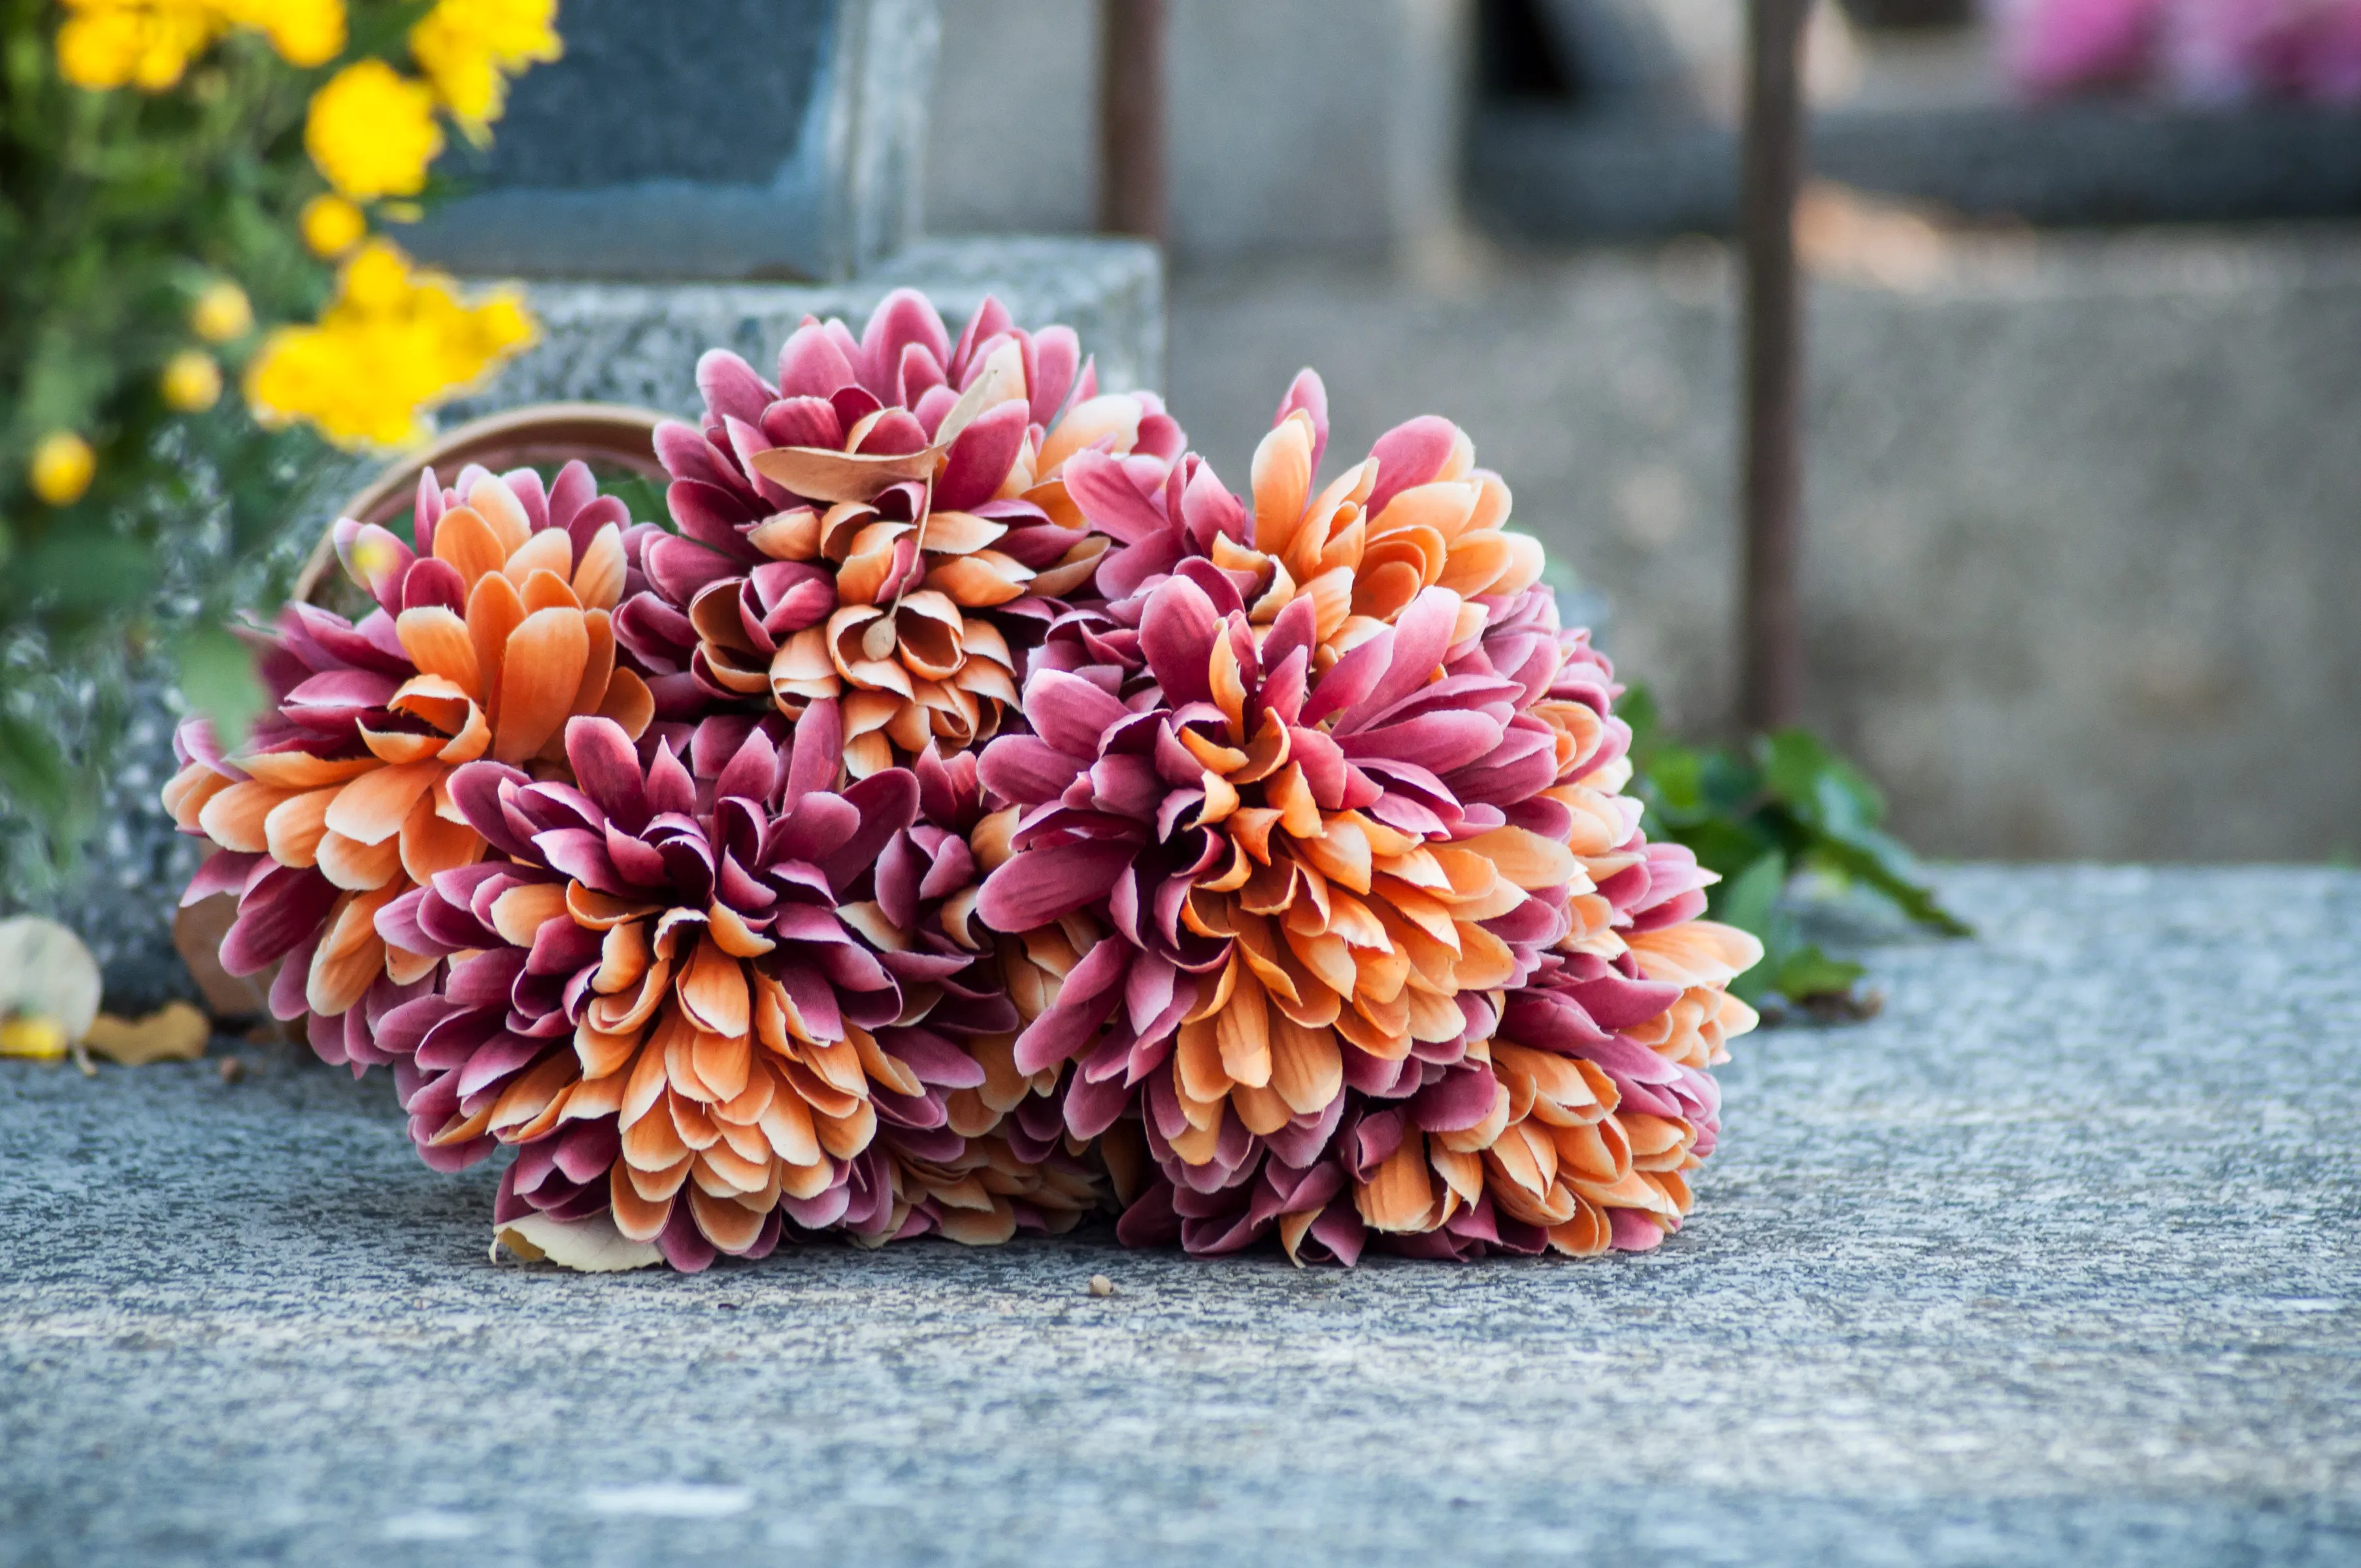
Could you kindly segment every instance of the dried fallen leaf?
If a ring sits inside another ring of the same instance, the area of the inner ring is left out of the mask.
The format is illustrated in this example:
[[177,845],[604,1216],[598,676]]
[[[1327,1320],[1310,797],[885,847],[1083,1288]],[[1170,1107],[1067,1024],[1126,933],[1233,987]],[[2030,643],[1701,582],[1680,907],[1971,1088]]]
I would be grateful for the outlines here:
[[528,1214],[496,1228],[495,1246],[504,1246],[526,1262],[549,1261],[563,1267],[584,1272],[616,1272],[648,1266],[662,1261],[662,1252],[652,1243],[636,1243],[624,1238],[606,1214],[574,1223],[558,1223],[540,1214]]
[[205,1014],[187,1002],[175,1001],[135,1022],[101,1012],[83,1038],[88,1050],[126,1066],[139,1066],[161,1060],[195,1060],[203,1055],[212,1030]]

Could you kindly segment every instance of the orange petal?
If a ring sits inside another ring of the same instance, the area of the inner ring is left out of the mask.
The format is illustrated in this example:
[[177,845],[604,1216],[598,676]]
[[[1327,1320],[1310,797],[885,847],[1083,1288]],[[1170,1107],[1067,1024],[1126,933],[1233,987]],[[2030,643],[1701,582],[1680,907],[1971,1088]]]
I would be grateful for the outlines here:
[[1301,520],[1313,477],[1312,467],[1312,427],[1309,413],[1298,409],[1279,423],[1259,444],[1252,460],[1250,484],[1255,504],[1254,546],[1268,554],[1284,554]]
[[208,799],[199,815],[199,822],[207,835],[224,848],[241,852],[259,852],[268,849],[267,818],[289,793],[251,780],[229,785]]
[[587,608],[611,610],[619,605],[626,581],[626,560],[616,524],[609,523],[598,530],[574,570],[571,586],[579,602]]
[[653,716],[653,696],[640,676],[629,668],[618,667],[612,671],[598,711],[601,716],[615,720],[635,742],[642,736]]
[[281,790],[308,790],[348,780],[377,766],[375,759],[367,756],[330,760],[324,759],[295,750],[236,758],[236,764],[256,782]]
[[489,476],[478,479],[467,497],[467,505],[479,514],[500,543],[503,562],[526,544],[531,535],[531,521],[521,502],[503,480]]
[[439,780],[445,769],[440,762],[431,759],[398,766],[381,767],[344,785],[325,813],[326,828],[357,843],[373,845],[384,843],[398,834],[414,804]]
[[317,850],[317,868],[336,886],[356,891],[384,887],[398,876],[401,870],[399,837],[391,836],[378,844],[365,844],[331,830],[321,839]]
[[1433,1203],[1423,1135],[1411,1129],[1369,1182],[1356,1186],[1356,1205],[1366,1223],[1375,1230],[1400,1234],[1423,1230]]
[[1271,1087],[1296,1114],[1315,1114],[1325,1110],[1342,1090],[1342,1057],[1334,1034],[1328,1029],[1310,1029],[1279,1016],[1271,1019]]
[[496,729],[500,711],[498,700],[503,660],[510,638],[526,616],[521,596],[505,576],[494,572],[479,580],[470,594],[466,617],[478,672],[478,690]]
[[535,754],[563,723],[581,680],[588,652],[588,636],[581,611],[554,607],[539,610],[527,617],[507,641],[492,720],[493,759],[514,765]]
[[326,829],[325,814],[339,792],[334,786],[290,797],[272,808],[265,818],[264,828],[270,858],[288,867],[307,867],[315,863],[318,845]]
[[203,805],[233,782],[200,762],[192,762],[174,774],[162,790],[162,803],[181,831],[195,832]]
[[521,587],[521,598],[528,615],[543,609],[559,608],[578,610],[583,607],[563,576],[546,570],[536,570],[528,576]]
[[568,708],[569,716],[598,713],[615,666],[615,642],[609,613],[602,609],[585,612],[584,622],[588,645],[582,676]]
[[572,572],[574,565],[570,535],[565,530],[551,528],[532,535],[522,546],[512,551],[504,564],[503,572],[522,591],[526,589],[530,579],[536,573],[549,573],[562,583]]
[[403,648],[421,673],[441,675],[479,700],[482,696],[475,652],[465,620],[445,606],[429,606],[406,609],[396,619],[396,630]]
[[557,883],[530,883],[511,887],[492,901],[489,921],[503,939],[515,947],[531,948],[544,923],[566,915],[566,887]]
[[1077,404],[1046,438],[1034,466],[1037,479],[1048,479],[1072,455],[1110,435],[1114,438],[1112,449],[1118,455],[1128,454],[1136,444],[1142,410],[1137,399],[1111,393]]
[[751,1028],[751,1004],[744,968],[716,942],[702,942],[678,979],[678,992],[684,1009],[701,1028],[724,1036],[743,1036]]
[[445,512],[434,527],[434,555],[456,568],[471,595],[484,576],[500,573],[509,553],[494,531],[476,510],[463,505]]

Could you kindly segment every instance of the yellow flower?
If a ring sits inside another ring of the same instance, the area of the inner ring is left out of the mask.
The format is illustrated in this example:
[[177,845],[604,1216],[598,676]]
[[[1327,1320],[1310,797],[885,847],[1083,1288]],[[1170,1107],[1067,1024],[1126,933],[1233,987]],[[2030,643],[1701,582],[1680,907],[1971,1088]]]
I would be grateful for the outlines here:
[[249,298],[236,283],[226,280],[218,280],[207,286],[192,307],[191,327],[203,340],[218,345],[244,335],[254,325]]
[[70,1048],[64,1029],[56,1022],[49,1018],[14,1017],[0,1023],[0,1056],[38,1059],[55,1059],[65,1056]]
[[503,113],[507,74],[518,74],[533,62],[558,60],[563,49],[554,27],[556,0],[441,0],[410,32],[411,51],[442,99],[474,141],[485,140],[486,126]]
[[457,297],[449,278],[413,269],[401,251],[381,239],[366,244],[345,266],[336,298],[314,325],[283,328],[273,334],[247,372],[247,394],[259,419],[273,426],[305,419],[340,445],[398,445],[423,435],[423,410],[476,383],[535,334],[515,295],[502,293],[471,306]]
[[167,363],[160,378],[160,390],[168,405],[182,412],[200,412],[214,407],[222,391],[222,378],[219,367],[211,355],[191,348],[174,355]]
[[307,69],[323,65],[342,52],[347,40],[345,0],[214,0],[215,7],[231,22],[265,32],[278,53],[291,64]]
[[49,505],[60,507],[71,504],[86,492],[94,476],[95,455],[82,436],[69,431],[56,431],[44,437],[35,448],[30,466],[30,477],[34,492]]
[[367,235],[367,221],[359,207],[344,198],[324,192],[310,200],[301,212],[300,225],[304,243],[316,254],[324,258],[334,258],[346,253]]
[[340,70],[311,100],[304,144],[317,168],[344,196],[358,200],[416,194],[424,185],[427,165],[443,150],[444,136],[434,116],[434,94],[425,85],[401,77],[382,60],[368,58]]
[[68,14],[55,42],[60,71],[70,82],[91,90],[104,90],[132,83],[152,93],[170,87],[180,80],[190,60],[207,47],[224,25],[215,6],[205,0],[63,0]]
[[189,62],[231,26],[263,31],[284,60],[304,69],[324,64],[342,51],[346,40],[345,0],[63,0],[69,15],[59,32],[57,49],[60,72],[75,84],[98,91],[132,83],[149,93],[169,89],[179,82]]

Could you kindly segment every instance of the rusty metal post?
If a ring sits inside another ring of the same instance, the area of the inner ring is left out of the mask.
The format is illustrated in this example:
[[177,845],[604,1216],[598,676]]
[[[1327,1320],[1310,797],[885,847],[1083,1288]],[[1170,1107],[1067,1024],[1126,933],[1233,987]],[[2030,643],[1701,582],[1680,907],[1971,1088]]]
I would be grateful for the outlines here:
[[1168,187],[1166,79],[1167,5],[1164,0],[1102,0],[1102,56],[1100,106],[1099,227],[1105,232],[1138,236],[1162,243],[1168,236]]
[[1810,0],[1749,0],[1749,82],[1745,126],[1741,230],[1745,266],[1743,522],[1745,550],[1741,595],[1741,720],[1750,730],[1763,731],[1798,721],[1805,680],[1798,583],[1803,486],[1803,321],[1794,226],[1805,155],[1800,55]]

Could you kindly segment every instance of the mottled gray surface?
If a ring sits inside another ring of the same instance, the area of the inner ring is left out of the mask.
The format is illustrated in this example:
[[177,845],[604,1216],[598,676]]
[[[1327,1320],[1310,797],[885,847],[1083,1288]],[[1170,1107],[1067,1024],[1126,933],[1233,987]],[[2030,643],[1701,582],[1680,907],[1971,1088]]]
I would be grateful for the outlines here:
[[485,1261],[490,1173],[436,1177],[408,1155],[384,1087],[287,1067],[225,1087],[207,1065],[77,1076],[6,1063],[0,1082],[0,1563],[1450,1563],[2097,1564],[2341,1564],[2361,1555],[2361,877],[2334,871],[1976,871],[1946,878],[1980,941],[1889,946],[1872,957],[1890,1005],[1872,1025],[1750,1036],[1728,1074],[1727,1135],[1689,1227],[1650,1257],[1298,1272],[1269,1257],[1198,1265],[1087,1238],[973,1253],[930,1242],[869,1255],[825,1246],[701,1276],[568,1277]]

